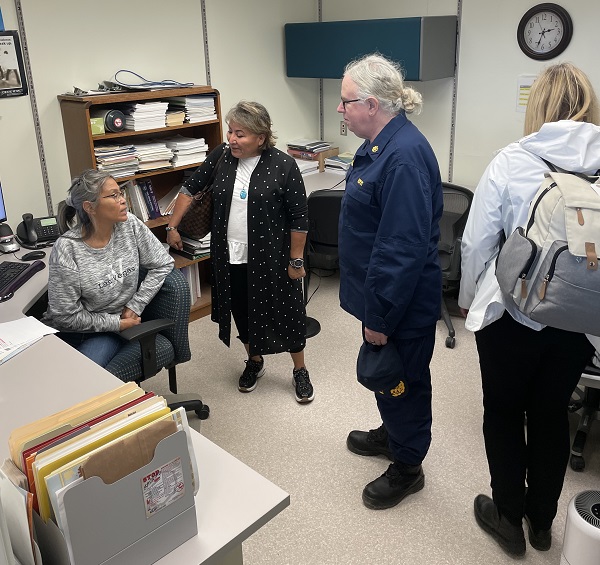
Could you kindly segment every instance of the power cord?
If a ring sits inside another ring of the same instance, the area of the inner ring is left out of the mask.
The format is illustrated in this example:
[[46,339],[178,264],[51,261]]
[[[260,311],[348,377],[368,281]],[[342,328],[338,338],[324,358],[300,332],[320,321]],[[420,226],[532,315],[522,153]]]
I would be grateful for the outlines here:
[[[148,89],[152,88],[179,87],[187,87],[194,86],[194,83],[189,82],[185,83],[180,82],[170,79],[164,79],[160,81],[151,81],[136,73],[130,70],[124,69],[120,69],[113,75],[113,82],[121,86],[128,88],[143,88]],[[129,74],[141,80],[142,82],[136,84],[128,83],[118,78],[120,73]]]

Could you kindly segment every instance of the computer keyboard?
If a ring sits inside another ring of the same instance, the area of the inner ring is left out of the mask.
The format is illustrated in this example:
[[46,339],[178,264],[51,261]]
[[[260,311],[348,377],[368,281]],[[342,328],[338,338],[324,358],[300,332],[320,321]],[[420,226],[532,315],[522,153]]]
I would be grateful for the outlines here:
[[9,261],[4,261],[0,263],[0,302],[11,299],[15,291],[19,288],[36,273],[45,268],[45,264],[41,261],[37,260],[31,263],[25,263]]

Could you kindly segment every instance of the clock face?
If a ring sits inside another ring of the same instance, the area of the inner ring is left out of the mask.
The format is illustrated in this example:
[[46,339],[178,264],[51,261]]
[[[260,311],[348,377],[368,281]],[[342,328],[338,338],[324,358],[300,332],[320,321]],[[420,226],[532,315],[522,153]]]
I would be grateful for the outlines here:
[[561,7],[555,4],[539,4],[527,11],[521,19],[517,33],[518,43],[524,53],[534,59],[543,60],[555,57],[564,51],[572,38],[572,22],[568,13]]

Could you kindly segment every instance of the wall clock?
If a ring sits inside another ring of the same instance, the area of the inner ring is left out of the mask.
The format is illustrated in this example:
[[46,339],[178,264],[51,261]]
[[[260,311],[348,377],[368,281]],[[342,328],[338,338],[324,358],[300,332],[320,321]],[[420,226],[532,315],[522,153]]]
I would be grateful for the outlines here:
[[522,17],[517,28],[517,40],[522,51],[529,57],[536,60],[546,60],[556,57],[565,50],[571,40],[573,32],[573,25],[569,13],[561,6],[551,3],[543,3],[530,8]]

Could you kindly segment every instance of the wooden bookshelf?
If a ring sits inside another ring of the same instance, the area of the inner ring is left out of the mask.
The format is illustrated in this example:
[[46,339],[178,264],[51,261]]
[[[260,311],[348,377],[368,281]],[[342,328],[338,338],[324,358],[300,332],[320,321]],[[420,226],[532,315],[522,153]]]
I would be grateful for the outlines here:
[[[222,116],[219,91],[209,86],[196,86],[181,88],[169,88],[78,96],[65,94],[58,97],[62,118],[70,172],[72,177],[79,175],[84,169],[98,168],[94,152],[95,144],[129,144],[150,139],[157,140],[179,134],[186,137],[204,138],[210,150],[222,143]],[[179,125],[140,131],[124,130],[120,132],[109,132],[102,135],[92,135],[90,119],[90,111],[117,109],[128,103],[140,103],[159,100],[167,101],[171,98],[193,95],[208,95],[213,97],[217,119],[195,123],[186,123]],[[119,183],[132,179],[150,178],[157,199],[161,198],[181,182],[185,171],[197,168],[200,163],[185,166],[144,171],[128,177],[120,177],[116,179]],[[196,262],[203,262],[200,274],[202,285],[202,297],[191,307],[190,322],[210,313],[211,300],[210,287],[210,257],[204,257],[193,261],[173,253],[176,268],[181,268]],[[166,241],[166,233],[164,229],[168,222],[168,216],[146,221],[146,224],[161,241]]]

